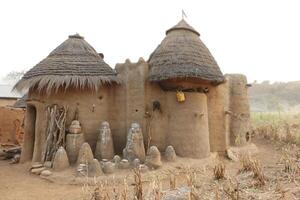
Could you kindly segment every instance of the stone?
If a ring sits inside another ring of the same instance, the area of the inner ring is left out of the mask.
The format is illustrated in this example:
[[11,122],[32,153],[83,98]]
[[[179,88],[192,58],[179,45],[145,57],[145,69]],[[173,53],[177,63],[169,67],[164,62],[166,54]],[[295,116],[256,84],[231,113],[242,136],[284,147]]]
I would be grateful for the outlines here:
[[82,132],[82,127],[81,129],[80,122],[77,120],[73,120],[71,123],[70,127],[69,128],[69,132],[72,134],[78,134]]
[[239,158],[245,155],[248,155],[253,156],[257,154],[258,154],[259,151],[256,145],[252,143],[251,143],[244,146],[239,146],[231,147],[226,150],[227,157],[231,160],[236,162],[239,161]]
[[191,188],[187,187],[179,187],[181,188],[177,188],[174,190],[169,190],[165,191],[162,197],[162,200],[189,200],[191,199],[190,195],[191,191]]
[[116,154],[113,158],[113,162],[116,164],[119,164],[121,160],[121,157],[117,155]]
[[145,151],[143,137],[142,131],[139,124],[137,123],[132,123],[127,135],[127,141],[126,146],[123,150],[123,155],[131,164],[135,158],[137,158],[141,161],[144,162],[145,160]]
[[161,157],[161,155],[157,147],[155,146],[151,146],[148,151],[147,154],[145,163],[148,167],[152,169],[156,169],[162,166]]
[[88,166],[88,176],[91,177],[97,177],[101,175],[102,173],[101,165],[100,164],[98,160],[97,159],[93,159],[93,160]]
[[98,136],[95,153],[95,157],[99,160],[104,159],[112,159],[114,155],[114,149],[112,136],[109,124],[109,123],[105,121],[101,123],[100,132]]
[[20,159],[20,154],[16,154],[16,156],[15,154],[11,160],[10,164],[14,164],[19,163]]
[[79,164],[76,170],[77,172],[77,176],[79,176],[86,177],[87,175],[88,169],[88,165],[84,164]]
[[84,142],[84,135],[82,133],[78,134],[72,134],[68,133],[66,137],[66,149],[70,164],[75,164],[77,160],[79,152],[79,151],[81,147]]
[[47,168],[52,168],[52,162],[51,161],[47,161],[45,162],[44,162],[43,166]]
[[38,175],[41,174],[42,171],[46,169],[45,167],[41,167],[39,168],[35,168],[31,170],[31,173]]
[[168,146],[165,151],[165,158],[167,161],[174,162],[176,159],[176,153],[173,147],[174,146]]
[[55,154],[53,162],[53,170],[58,171],[60,171],[65,169],[69,167],[69,162],[67,154],[64,148],[64,147],[60,146],[62,147],[59,147],[59,148]]
[[130,164],[128,160],[126,159],[122,159],[120,163],[119,164],[119,168],[122,169],[129,169],[130,168]]
[[139,165],[138,167],[141,173],[146,173],[149,169],[147,165],[143,164]]
[[140,165],[140,160],[138,158],[134,159],[134,161],[132,163],[132,164],[134,168],[138,168]]
[[230,149],[227,149],[226,151],[227,157],[231,160],[235,162],[238,162],[239,160],[238,155],[234,155],[236,154]]
[[110,174],[114,173],[115,169],[115,164],[109,161],[108,162],[104,162],[103,165],[103,172],[106,174]]
[[79,151],[77,160],[77,164],[88,164],[92,162],[94,158],[91,148],[89,144],[85,142],[86,143],[83,143]]
[[40,175],[43,176],[48,176],[52,175],[52,172],[48,170],[43,170]]
[[43,164],[39,163],[33,163],[31,167],[32,169],[39,168],[43,167]]

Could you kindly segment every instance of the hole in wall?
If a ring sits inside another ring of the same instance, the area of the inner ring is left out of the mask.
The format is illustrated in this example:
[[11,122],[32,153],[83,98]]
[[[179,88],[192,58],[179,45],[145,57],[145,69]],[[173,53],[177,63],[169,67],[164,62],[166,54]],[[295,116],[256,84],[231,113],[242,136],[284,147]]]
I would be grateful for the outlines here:
[[136,109],[135,112],[138,112],[138,109]]
[[97,97],[101,100],[103,99],[103,96],[101,96]]
[[246,141],[248,142],[250,139],[250,133],[248,132],[246,132]]

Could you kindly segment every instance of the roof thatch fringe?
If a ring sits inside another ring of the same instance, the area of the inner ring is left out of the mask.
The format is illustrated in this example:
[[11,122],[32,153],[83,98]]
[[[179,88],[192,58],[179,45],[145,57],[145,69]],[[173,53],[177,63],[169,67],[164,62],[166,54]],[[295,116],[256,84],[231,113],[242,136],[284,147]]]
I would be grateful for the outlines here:
[[101,86],[105,85],[109,85],[115,83],[119,84],[122,83],[121,79],[117,76],[75,76],[69,75],[63,76],[51,75],[46,76],[36,76],[29,79],[21,79],[14,87],[14,89],[20,92],[25,91],[31,88],[35,88],[35,90],[39,93],[44,90],[47,94],[53,92],[58,92],[59,89],[63,89],[65,90],[69,88],[75,88],[80,90],[89,89],[97,91]]

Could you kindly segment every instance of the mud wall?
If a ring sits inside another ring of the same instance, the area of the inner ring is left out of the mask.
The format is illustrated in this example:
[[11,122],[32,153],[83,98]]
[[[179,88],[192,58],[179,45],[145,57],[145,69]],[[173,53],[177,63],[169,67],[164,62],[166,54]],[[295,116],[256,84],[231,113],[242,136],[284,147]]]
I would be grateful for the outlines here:
[[2,98],[0,100],[0,106],[13,106],[17,100],[17,99]]
[[167,92],[168,116],[168,134],[167,138],[168,144],[173,145],[178,155],[185,157],[202,158],[209,156],[210,151],[209,138],[208,122],[207,105],[207,98],[204,93],[188,92],[185,93],[186,98],[185,102],[179,103],[176,99],[176,92]]
[[230,102],[230,138],[230,145],[243,145],[247,142],[246,137],[247,132],[249,132],[250,124],[250,108],[248,99],[247,80],[246,76],[239,74],[229,74],[225,76],[228,81],[229,86]]
[[26,130],[24,150],[24,158],[29,159],[33,156],[33,161],[39,161],[46,137],[46,110],[47,106],[55,104],[68,106],[67,128],[75,116],[75,112],[77,109],[85,139],[94,150],[99,132],[99,128],[102,121],[109,121],[116,153],[120,155],[126,144],[126,136],[131,124],[135,122],[140,123],[144,136],[145,148],[151,145],[156,145],[160,151],[164,151],[167,145],[173,145],[179,156],[201,158],[208,156],[210,151],[223,152],[232,144],[236,142],[237,134],[242,134],[239,144],[243,144],[249,123],[249,106],[247,97],[246,78],[241,75],[226,75],[226,82],[218,86],[204,85],[209,88],[209,93],[185,92],[186,102],[179,103],[176,98],[176,92],[162,90],[157,83],[151,83],[147,80],[148,70],[148,64],[141,58],[137,63],[132,63],[128,60],[123,64],[117,64],[116,69],[123,84],[101,87],[98,92],[82,91],[71,89],[49,96],[34,94],[29,94]]
[[[108,87],[101,87],[98,92],[83,91],[73,90],[68,90],[64,92],[59,92],[50,96],[41,95],[35,94],[30,94],[28,100],[28,104],[33,107],[32,112],[35,110],[36,114],[32,113],[28,113],[29,116],[35,116],[35,121],[27,119],[28,124],[26,127],[26,135],[28,131],[28,140],[34,141],[33,161],[40,161],[43,148],[46,139],[47,117],[46,111],[48,106],[55,104],[62,106],[64,105],[68,107],[68,111],[66,123],[66,127],[69,127],[70,123],[74,119],[76,109],[78,112],[78,118],[81,124],[84,135],[86,141],[91,145],[92,149],[95,149],[97,139],[100,125],[103,120],[108,120],[108,116],[109,100],[111,99],[110,94],[108,91]],[[32,129],[34,129],[34,133],[32,133]],[[25,157],[31,157],[26,155]],[[28,150],[29,154],[31,152]]]
[[229,146],[230,124],[230,116],[226,113],[228,113],[230,104],[229,100],[229,84],[227,80],[225,82],[215,87],[210,87],[207,94],[208,98],[208,112],[210,140],[210,147],[212,152],[224,153]]
[[0,107],[0,143],[9,143],[20,144],[23,142],[24,130],[23,131],[24,117],[25,113],[24,109],[8,107]]

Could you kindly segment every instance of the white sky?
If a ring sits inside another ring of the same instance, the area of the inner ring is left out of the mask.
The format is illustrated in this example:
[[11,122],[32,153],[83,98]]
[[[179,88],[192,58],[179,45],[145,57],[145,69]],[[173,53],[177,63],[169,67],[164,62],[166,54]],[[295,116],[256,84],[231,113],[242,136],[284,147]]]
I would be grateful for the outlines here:
[[202,40],[210,50],[217,61],[223,73],[242,73],[247,75],[249,82],[256,80],[287,81],[300,80],[299,74],[300,60],[300,1],[294,0],[199,0],[192,1],[158,0],[147,1],[143,0],[111,0],[107,1],[95,0],[75,1],[51,0],[47,1],[37,0],[1,0],[0,5],[0,78],[11,71],[28,70],[48,55],[52,50],[66,39],[70,34],[79,33],[99,52],[104,52],[105,60],[112,68],[117,63],[123,63],[127,57],[135,63],[140,56],[146,60],[165,36],[165,31],[177,23],[181,18],[181,12],[183,8],[187,16],[187,22],[200,32]]

